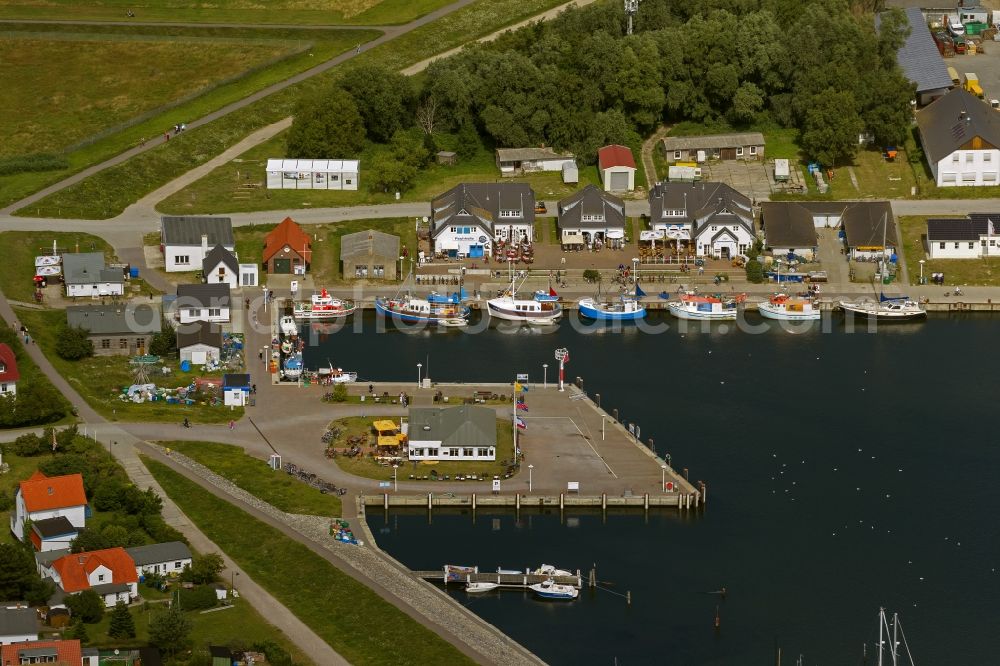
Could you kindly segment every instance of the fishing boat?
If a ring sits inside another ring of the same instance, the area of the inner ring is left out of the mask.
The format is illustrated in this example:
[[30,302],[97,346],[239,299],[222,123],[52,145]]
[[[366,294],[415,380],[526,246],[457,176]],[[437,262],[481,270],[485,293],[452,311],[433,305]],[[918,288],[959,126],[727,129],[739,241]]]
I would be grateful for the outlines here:
[[714,296],[705,296],[690,292],[681,295],[680,300],[667,304],[671,314],[680,319],[699,320],[736,320],[738,311],[738,306],[747,298],[745,293],[728,299],[718,295]]
[[301,352],[296,352],[286,357],[286,358],[283,364],[283,374],[286,379],[298,379],[301,375],[303,371],[303,360]]
[[497,583],[491,582],[468,582],[465,587],[465,592],[474,594],[490,592],[496,590],[501,586]]
[[622,295],[618,301],[605,302],[592,298],[584,298],[578,301],[579,312],[582,317],[595,320],[606,320],[631,321],[643,319],[646,315],[646,309],[639,299],[646,295],[637,284],[635,295]]
[[527,586],[538,596],[545,599],[564,600],[573,600],[577,598],[580,591],[571,585],[565,585],[556,583],[550,578],[542,582]]
[[563,308],[557,301],[539,301],[534,298],[529,299],[517,298],[514,271],[510,265],[511,283],[509,290],[497,297],[487,301],[489,315],[499,319],[536,324],[555,324],[563,314]]
[[786,294],[774,294],[767,302],[758,303],[758,310],[762,316],[769,319],[795,321],[817,320],[821,318],[821,311],[816,299],[794,298]]
[[840,301],[839,307],[846,312],[850,313],[879,321],[909,321],[926,317],[926,309],[916,302],[904,296],[896,297],[888,297],[881,295],[879,301],[870,300],[850,301]]
[[318,373],[321,379],[326,379],[335,384],[341,384],[354,383],[357,379],[357,373],[353,372],[345,371],[341,368],[334,368],[328,360],[329,365],[325,368],[322,367],[318,369]]
[[331,296],[324,287],[319,294],[313,294],[309,302],[295,302],[293,310],[294,319],[305,320],[325,320],[346,317],[355,311],[357,306],[353,301],[339,299]]
[[425,299],[408,296],[400,298],[377,298],[375,302],[376,311],[380,315],[405,323],[422,323],[449,326],[460,326],[466,324],[471,311],[470,307],[459,304],[445,303],[432,303]]
[[551,577],[565,577],[576,576],[573,572],[556,568],[553,565],[543,564],[539,567],[530,573],[534,575],[543,575]]
[[534,300],[541,302],[558,302],[559,298],[560,298],[557,292],[550,286],[547,290],[536,290],[534,293]]
[[298,325],[294,318],[290,316],[283,316],[279,322],[279,326],[281,334],[286,337],[294,337],[298,335]]

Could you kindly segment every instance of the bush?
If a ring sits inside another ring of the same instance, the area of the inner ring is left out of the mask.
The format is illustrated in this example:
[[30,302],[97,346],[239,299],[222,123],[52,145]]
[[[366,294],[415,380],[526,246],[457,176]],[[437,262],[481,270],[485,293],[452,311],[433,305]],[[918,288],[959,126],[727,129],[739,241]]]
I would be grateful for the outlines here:
[[334,402],[341,403],[346,402],[348,396],[348,392],[347,388],[345,384],[338,384],[334,386],[332,393],[332,398]]
[[184,611],[203,610],[215,607],[218,603],[215,588],[209,585],[200,585],[190,589],[181,589],[179,592],[179,603],[180,609]]
[[18,173],[37,172],[67,169],[70,165],[68,160],[65,156],[52,154],[40,153],[36,154],[8,157],[0,160],[0,176],[4,176]]
[[56,353],[65,360],[78,360],[92,356],[94,351],[93,344],[88,337],[88,331],[78,326],[74,328],[65,323],[60,329],[55,347]]
[[583,277],[587,282],[594,283],[601,281],[601,275],[599,271],[592,269],[586,269],[583,273]]
[[149,349],[150,354],[162,357],[172,357],[178,355],[176,331],[165,321],[161,325],[161,330],[153,336],[150,342]]
[[216,553],[209,553],[202,556],[194,557],[191,565],[185,567],[179,577],[182,581],[195,583],[197,585],[202,585],[218,581],[220,572],[226,567],[220,555]]
[[295,666],[295,662],[286,650],[272,640],[268,640],[263,642],[255,643],[252,646],[253,650],[263,653],[271,666]]
[[20,436],[15,439],[11,447],[11,452],[19,456],[26,457],[31,457],[41,455],[46,452],[47,448],[44,438],[33,433],[29,433]]
[[765,278],[763,264],[753,258],[752,260],[748,261],[745,268],[747,281],[751,283],[758,284],[765,282]]
[[65,600],[65,604],[74,618],[89,624],[94,624],[98,622],[103,618],[105,607],[103,600],[96,592],[88,589],[76,594],[68,595]]

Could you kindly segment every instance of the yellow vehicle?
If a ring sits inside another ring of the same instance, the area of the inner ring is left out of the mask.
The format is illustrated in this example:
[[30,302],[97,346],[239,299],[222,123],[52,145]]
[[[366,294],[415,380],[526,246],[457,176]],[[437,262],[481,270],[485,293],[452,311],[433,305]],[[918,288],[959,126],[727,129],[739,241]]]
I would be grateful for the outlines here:
[[984,93],[982,88],[980,85],[978,77],[975,73],[965,73],[965,78],[964,89],[982,99],[984,98]]
[[947,69],[949,75],[954,85],[957,86],[961,85],[961,79],[958,74],[957,70],[954,67],[950,66]]
[[695,162],[677,162],[673,165],[679,167],[688,167],[695,168],[699,165]]

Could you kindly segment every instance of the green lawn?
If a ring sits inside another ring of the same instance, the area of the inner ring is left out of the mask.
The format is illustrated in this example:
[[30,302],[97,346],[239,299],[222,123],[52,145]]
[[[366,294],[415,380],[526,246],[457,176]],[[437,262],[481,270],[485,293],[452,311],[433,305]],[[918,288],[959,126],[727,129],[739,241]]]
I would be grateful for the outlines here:
[[[98,34],[89,33],[76,37],[88,39],[83,51],[101,53],[119,43],[130,49],[151,48],[145,44],[165,44],[181,53],[167,59],[167,67],[155,77],[179,87],[173,95],[150,95],[144,80],[151,73],[144,67],[125,67],[115,63],[93,63],[111,73],[100,78],[85,70],[89,84],[80,86],[73,98],[79,100],[74,113],[58,112],[53,123],[24,122],[20,116],[13,118],[23,142],[40,133],[51,132],[57,126],[68,131],[59,146],[68,148],[68,170],[17,174],[0,177],[0,204],[8,204],[101,160],[107,159],[146,140],[164,142],[163,133],[177,123],[198,118],[311,67],[379,35],[371,30],[346,30],[272,31],[222,28],[202,29],[165,28],[166,36],[150,34],[150,28],[127,27]],[[14,90],[24,89],[27,98],[30,86],[41,87],[41,91],[33,94],[34,104],[51,108],[60,98],[47,91],[45,77],[22,77],[19,69],[6,73]],[[202,52],[201,45],[220,44],[204,51],[226,48],[233,54],[223,60],[232,62],[206,83],[204,75],[191,76],[189,62],[201,63],[203,71],[215,71],[215,61],[189,57]],[[130,95],[107,96],[101,91],[127,85]],[[42,68],[46,76],[59,76],[58,64]],[[258,53],[253,61],[244,54],[242,66],[238,67],[240,52]],[[92,205],[94,210],[104,211],[103,199]],[[71,35],[57,33],[63,45]],[[188,134],[174,139],[174,144],[188,140]],[[64,205],[60,202],[55,205],[56,215]],[[204,85],[182,85],[188,80]],[[29,152],[39,152],[40,148],[33,146]],[[39,206],[33,214],[44,214]],[[0,64],[0,80],[5,72]],[[18,82],[30,78],[34,83]]]
[[[133,384],[133,374],[126,356],[96,356],[78,361],[68,361],[59,357],[54,350],[57,335],[61,325],[65,320],[65,312],[61,310],[41,310],[16,308],[15,312],[57,371],[74,387],[93,409],[109,420],[163,422],[180,423],[185,417],[196,423],[220,423],[242,417],[243,408],[238,407],[233,410],[225,407],[200,404],[189,406],[167,404],[162,401],[137,404],[118,400],[121,389]],[[170,388],[185,386],[196,376],[220,376],[221,373],[179,372],[175,361],[164,362],[175,370],[171,376],[162,380],[152,375],[151,381]]]
[[[251,604],[238,597],[228,609],[205,613],[194,611],[185,614],[193,626],[189,637],[193,651],[207,651],[208,645],[239,646],[250,646],[253,642],[273,641],[290,653],[297,664],[314,664],[312,660],[276,627],[267,622]],[[152,603],[146,607],[134,606],[130,609],[136,630],[136,638],[130,639],[110,638],[107,634],[110,624],[111,612],[107,612],[99,623],[86,626],[90,639],[86,646],[99,648],[124,647],[140,647],[148,645],[149,624],[154,615],[167,608],[165,604]],[[149,590],[140,585],[140,591],[144,593]]]
[[[216,0],[210,3],[197,2],[193,0],[138,0],[107,0],[97,3],[74,0],[8,0],[0,9],[0,18],[7,19],[74,20],[213,23],[319,25],[339,24],[382,25],[405,23],[448,4],[450,0],[270,0],[266,2],[253,2],[249,0]],[[135,18],[128,18],[127,13],[131,9]]]
[[[984,259],[964,259],[932,260],[927,258],[925,238],[927,217],[919,216],[903,216],[898,218],[906,260],[912,284],[918,284],[920,275],[919,260],[925,259],[924,272],[925,278],[935,272],[944,272],[948,285],[972,285],[995,286],[1000,285],[1000,257],[992,257]],[[954,188],[958,189],[979,189],[977,188]]]
[[[215,496],[158,462],[144,457],[144,463],[166,492],[195,524],[257,582],[349,661],[360,666],[375,665],[472,664],[471,660],[434,633],[334,566],[303,544],[288,538],[277,530],[251,517],[233,505]],[[294,563],[294,576],[289,576],[286,567],[276,567],[275,562]]]
[[[434,464],[405,462],[397,471],[397,482],[402,483],[409,480],[410,475],[419,476],[429,476],[432,470],[439,476],[472,475],[503,476],[507,467],[501,462],[513,460],[514,455],[512,427],[510,421],[497,419],[497,453],[495,462],[477,461],[455,462],[439,462]],[[380,465],[375,458],[365,455],[352,458],[339,455],[332,460],[344,471],[358,476],[379,480],[393,480],[393,471],[391,467]],[[335,420],[332,424],[343,428],[343,435],[333,445],[339,449],[350,448],[346,440],[353,435],[370,433],[374,418],[349,417]],[[371,433],[369,441],[375,441]]]
[[173,449],[191,458],[231,481],[244,490],[287,513],[337,517],[341,515],[341,500],[336,496],[324,494],[284,473],[271,470],[264,461],[249,455],[240,447],[211,442],[161,441],[159,445]]
[[[49,196],[17,213],[30,216],[95,219],[114,217],[140,197],[210,159],[252,132],[292,114],[301,95],[311,93],[337,80],[344,68],[337,67],[325,74],[316,76],[198,128],[189,130],[182,137],[106,170]],[[562,0],[522,0],[512,6],[509,0],[479,0],[472,4],[390,42],[367,51],[352,59],[348,67],[377,62],[392,69],[400,69],[433,55],[470,41],[557,5]],[[23,177],[15,184],[0,182],[0,202],[9,202],[38,189],[52,179],[46,174],[31,174]],[[117,148],[133,144],[144,134],[134,133]],[[184,113],[184,118],[197,118],[203,113]]]
[[[50,390],[49,395],[54,396],[61,406],[64,417],[54,422],[40,425],[64,425],[74,423],[77,419],[72,412],[73,408],[67,399],[57,391],[48,378],[41,370],[27,353],[23,345],[23,339],[10,329],[6,329],[0,341],[7,341],[14,353],[22,383],[31,382],[40,387],[45,385]],[[7,323],[0,319],[0,326],[7,326]],[[19,389],[25,385],[21,384]],[[27,425],[22,427],[32,427]]]

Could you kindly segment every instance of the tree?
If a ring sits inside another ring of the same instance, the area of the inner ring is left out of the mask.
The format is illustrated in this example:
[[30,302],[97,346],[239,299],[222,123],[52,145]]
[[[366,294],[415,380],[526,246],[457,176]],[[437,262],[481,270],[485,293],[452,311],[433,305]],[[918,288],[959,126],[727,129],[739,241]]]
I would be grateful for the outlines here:
[[346,401],[348,396],[347,388],[345,384],[338,384],[333,388],[332,395],[333,401],[336,402],[341,403]]
[[27,591],[31,589],[37,577],[32,556],[24,546],[16,544],[5,543],[0,545],[0,599],[24,599]]
[[355,101],[369,139],[378,143],[386,143],[399,130],[412,125],[413,90],[409,78],[394,70],[381,65],[371,64],[357,67],[348,71],[341,80],[341,86],[352,96]]
[[32,606],[38,606],[47,605],[49,601],[55,593],[55,584],[50,580],[44,580],[36,576],[24,594],[24,599]]
[[305,98],[300,102],[287,138],[287,155],[293,158],[344,158],[357,155],[364,145],[366,134],[364,124],[355,102],[351,95],[342,89],[334,88],[328,91]]
[[191,589],[180,589],[178,592],[179,597],[178,602],[180,608],[185,611],[202,610],[215,607],[218,603],[218,598],[214,586],[208,585],[199,585]]
[[193,558],[192,564],[186,567],[181,574],[181,580],[195,583],[199,585],[211,583],[215,582],[219,579],[219,575],[225,567],[225,563],[220,555],[216,553],[209,553],[205,555]]
[[165,320],[161,324],[161,330],[152,336],[149,346],[149,353],[156,356],[167,357],[174,356],[178,354],[176,332]]
[[134,638],[136,635],[134,620],[127,605],[119,599],[111,613],[108,636],[112,638]]
[[756,284],[763,283],[765,279],[763,266],[762,263],[752,258],[745,266],[746,277],[747,281]]
[[479,136],[472,121],[470,120],[461,125],[457,134],[457,142],[456,153],[462,159],[469,159],[477,153],[482,144]]
[[151,621],[149,628],[149,639],[150,643],[168,655],[172,655],[186,646],[188,637],[192,627],[190,620],[186,617],[182,611],[176,608],[171,608],[155,615]]
[[88,632],[84,623],[81,619],[77,618],[73,623],[69,631],[66,635],[67,638],[79,640],[82,644],[86,644],[89,640]]
[[738,88],[732,101],[731,115],[734,122],[739,123],[747,123],[753,120],[757,114],[763,109],[765,101],[764,96],[760,88],[751,82],[745,82]]
[[820,94],[812,96],[810,105],[806,112],[802,128],[801,145],[808,155],[816,159],[823,165],[833,166],[854,157],[858,146],[858,136],[865,129],[858,113],[854,95],[848,91],[838,91],[831,88]]
[[88,338],[89,332],[82,327],[63,324],[58,332],[55,350],[59,357],[68,360],[78,360],[92,356],[94,351],[93,342]]
[[99,594],[90,589],[86,589],[79,593],[66,596],[65,603],[72,616],[88,624],[94,624],[100,621],[103,617],[105,609],[105,605],[103,600]]
[[405,191],[419,172],[416,167],[397,159],[391,151],[385,150],[379,150],[369,160],[369,169],[370,173],[368,180],[370,189],[375,192],[384,192]]
[[438,104],[435,95],[429,95],[421,102],[416,111],[416,120],[417,124],[426,135],[434,135],[437,123],[437,110]]
[[89,552],[97,550],[101,550],[112,547],[112,545],[108,538],[101,532],[93,528],[83,528],[71,542],[71,553]]

